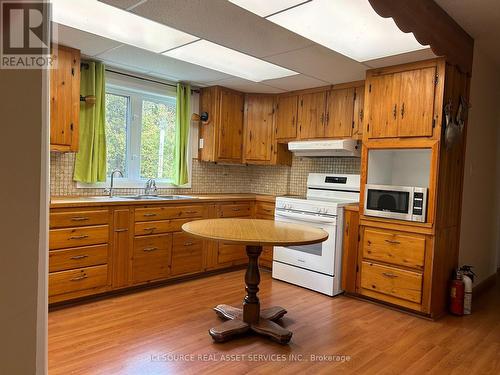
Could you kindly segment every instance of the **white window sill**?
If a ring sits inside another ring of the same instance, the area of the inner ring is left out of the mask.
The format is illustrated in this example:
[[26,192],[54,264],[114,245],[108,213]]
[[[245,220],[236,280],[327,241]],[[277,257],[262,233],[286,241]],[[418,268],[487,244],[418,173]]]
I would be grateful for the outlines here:
[[[138,180],[115,179],[113,188],[116,189],[124,188],[127,189],[144,189],[146,184],[147,180]],[[178,186],[179,185],[174,185],[167,181],[155,180],[157,189],[188,189],[192,187],[190,181],[186,184]],[[110,179],[105,182],[101,182],[93,184],[88,184],[80,182],[77,182],[77,189],[105,189],[110,187]]]

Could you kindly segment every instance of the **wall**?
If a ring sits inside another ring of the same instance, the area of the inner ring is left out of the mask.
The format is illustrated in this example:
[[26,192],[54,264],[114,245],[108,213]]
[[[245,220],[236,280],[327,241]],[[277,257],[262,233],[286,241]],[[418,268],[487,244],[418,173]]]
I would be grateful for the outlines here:
[[500,125],[500,70],[481,50],[480,44],[475,45],[470,100],[472,106],[469,113],[463,195],[459,264],[472,264],[480,282],[495,273],[497,266],[499,222],[499,196],[497,182],[500,177],[499,171],[499,158],[497,153],[500,143],[498,133]]
[[[225,165],[201,162],[193,159],[192,176],[192,189],[161,189],[159,193],[168,194],[237,193],[255,193],[279,195],[289,194],[298,195],[305,195],[307,174],[311,172],[326,173],[359,173],[360,165],[360,158],[303,158],[293,157],[292,167],[286,166]],[[51,164],[50,183],[52,196],[77,195],[104,195],[104,189],[78,189],[75,183],[72,179],[75,155],[71,153],[63,154],[51,153]],[[143,193],[142,189],[116,189],[116,194],[132,194]]]
[[0,169],[4,177],[8,175],[8,180],[0,184],[0,191],[2,214],[0,218],[0,236],[1,240],[0,259],[0,374],[46,374],[47,304],[46,288],[47,284],[47,190],[45,168],[48,162],[46,145],[47,124],[46,120],[48,97],[41,94],[43,85],[46,80],[46,71],[34,70],[0,70],[0,107],[2,130],[0,141]]

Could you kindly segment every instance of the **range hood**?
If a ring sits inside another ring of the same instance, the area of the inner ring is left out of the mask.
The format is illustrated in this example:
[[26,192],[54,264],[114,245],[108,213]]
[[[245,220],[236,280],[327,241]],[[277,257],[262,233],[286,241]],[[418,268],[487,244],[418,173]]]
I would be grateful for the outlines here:
[[337,156],[360,157],[361,146],[358,141],[350,139],[343,139],[341,140],[329,140],[307,141],[294,141],[288,143],[288,149],[297,156],[320,157],[330,156],[331,157]]

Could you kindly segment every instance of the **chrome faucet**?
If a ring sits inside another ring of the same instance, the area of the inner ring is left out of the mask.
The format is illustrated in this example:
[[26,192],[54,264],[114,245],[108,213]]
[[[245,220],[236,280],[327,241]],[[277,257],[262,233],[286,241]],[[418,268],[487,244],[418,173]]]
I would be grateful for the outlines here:
[[114,169],[116,170],[113,170],[110,177],[111,181],[110,180],[109,197],[111,198],[113,197],[114,179],[115,174],[119,174],[121,178],[122,176],[123,178],[123,173],[118,169]]
[[145,195],[157,195],[157,190],[156,183],[154,179],[149,179],[146,184],[145,189]]

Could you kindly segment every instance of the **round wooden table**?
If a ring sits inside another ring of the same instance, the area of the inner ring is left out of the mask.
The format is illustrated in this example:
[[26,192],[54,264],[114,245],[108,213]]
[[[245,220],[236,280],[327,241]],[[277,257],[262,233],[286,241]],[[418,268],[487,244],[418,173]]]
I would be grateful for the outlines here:
[[288,313],[285,309],[278,306],[260,310],[260,303],[257,294],[259,290],[260,276],[259,272],[258,259],[262,251],[262,246],[268,245],[277,246],[291,246],[312,244],[322,242],[328,238],[328,234],[321,229],[302,225],[271,221],[273,220],[245,219],[226,218],[228,219],[210,219],[194,221],[184,224],[181,229],[194,236],[206,239],[223,241],[227,243],[241,244],[246,246],[246,250],[249,261],[245,276],[246,290],[246,296],[243,302],[243,309],[236,308],[228,305],[217,305],[214,309],[218,316],[227,321],[208,330],[214,341],[219,342],[226,341],[240,334],[250,331],[269,337],[283,344],[289,343],[293,333],[274,323]]

